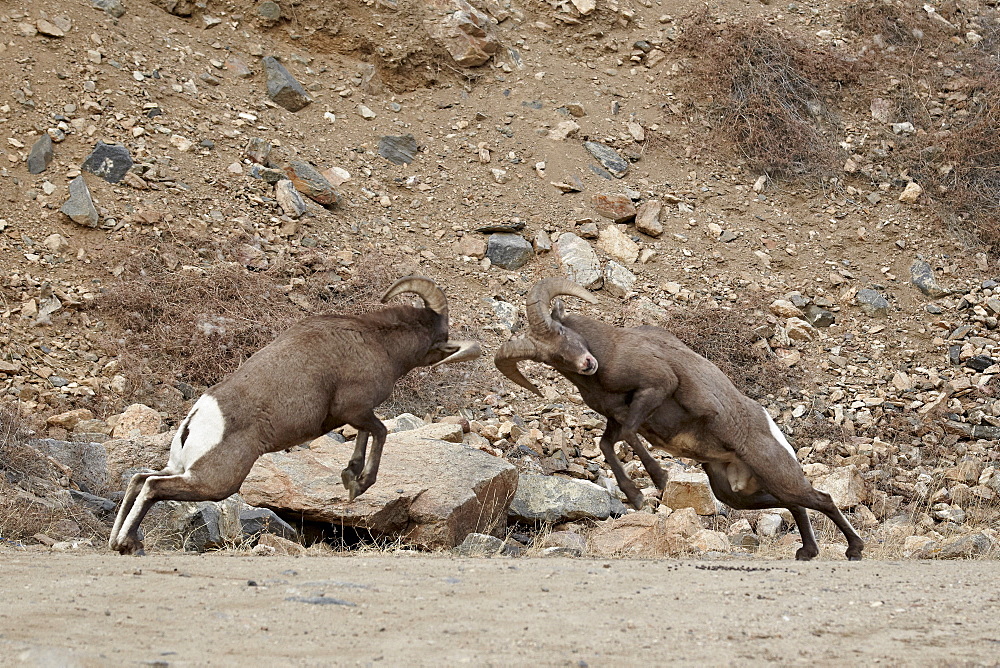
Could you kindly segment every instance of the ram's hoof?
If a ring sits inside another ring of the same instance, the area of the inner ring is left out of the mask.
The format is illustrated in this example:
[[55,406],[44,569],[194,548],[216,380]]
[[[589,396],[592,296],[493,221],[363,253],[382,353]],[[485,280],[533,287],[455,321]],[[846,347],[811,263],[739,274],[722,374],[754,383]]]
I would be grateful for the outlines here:
[[343,484],[348,493],[349,501],[353,501],[360,493],[360,486],[357,480],[357,476],[349,469],[344,469],[341,475]]

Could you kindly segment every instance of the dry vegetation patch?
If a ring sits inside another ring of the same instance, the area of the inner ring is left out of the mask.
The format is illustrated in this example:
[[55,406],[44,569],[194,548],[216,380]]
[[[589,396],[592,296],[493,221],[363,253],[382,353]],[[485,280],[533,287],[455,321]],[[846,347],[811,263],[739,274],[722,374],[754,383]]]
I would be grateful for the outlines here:
[[773,176],[790,176],[828,172],[834,165],[840,152],[829,130],[836,125],[824,96],[855,80],[859,66],[830,48],[814,48],[762,21],[718,21],[705,11],[686,18],[678,48],[689,56],[693,75],[690,88],[698,97],[708,97],[711,101],[708,110],[713,128],[710,139],[724,148],[731,147],[746,160],[750,167]]

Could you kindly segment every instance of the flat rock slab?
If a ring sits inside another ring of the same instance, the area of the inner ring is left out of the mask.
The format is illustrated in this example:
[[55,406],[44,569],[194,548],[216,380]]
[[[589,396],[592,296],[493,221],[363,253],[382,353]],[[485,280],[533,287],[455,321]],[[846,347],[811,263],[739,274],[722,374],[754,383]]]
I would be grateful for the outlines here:
[[399,165],[408,164],[413,161],[418,148],[416,140],[412,134],[408,134],[400,136],[384,136],[379,139],[378,150],[379,155],[385,158],[394,164]]
[[604,169],[617,178],[623,178],[629,169],[628,161],[619,155],[616,150],[601,143],[593,142],[584,142],[584,146],[591,155],[599,161]]
[[376,484],[350,503],[341,480],[341,472],[353,453],[354,442],[339,443],[325,437],[315,440],[305,449],[268,454],[259,459],[243,484],[241,492],[247,503],[304,519],[365,528],[378,535],[402,537],[407,543],[425,549],[451,548],[460,544],[469,533],[499,534],[506,530],[508,508],[518,485],[517,469],[505,461],[473,448],[428,437],[423,428],[388,435]]
[[603,279],[601,265],[596,253],[587,241],[572,233],[567,232],[560,235],[554,246],[567,278],[589,289],[595,289],[601,286]]
[[262,60],[265,70],[267,91],[270,98],[276,103],[291,112],[296,112],[312,103],[312,99],[301,85],[275,57],[267,56]]
[[95,175],[110,183],[119,183],[133,165],[133,161],[127,148],[118,144],[106,144],[99,140],[97,145],[83,163],[82,169]]

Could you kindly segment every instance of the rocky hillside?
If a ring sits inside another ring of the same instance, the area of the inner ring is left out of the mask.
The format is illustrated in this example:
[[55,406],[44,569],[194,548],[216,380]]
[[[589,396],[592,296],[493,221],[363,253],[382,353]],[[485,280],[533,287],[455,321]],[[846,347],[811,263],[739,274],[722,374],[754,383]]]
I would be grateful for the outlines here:
[[[407,377],[382,413],[463,417],[473,428],[466,441],[527,471],[607,482],[610,475],[594,443],[603,425],[565,381],[539,365],[525,371],[543,387],[544,401],[526,395],[492,369],[492,351],[522,327],[524,293],[538,278],[564,274],[597,292],[598,306],[568,305],[619,324],[661,323],[718,364],[769,411],[793,441],[808,476],[820,484],[835,475],[840,503],[870,538],[894,545],[982,533],[987,550],[1000,520],[1000,403],[996,387],[1000,279],[995,252],[998,143],[993,136],[998,98],[996,10],[988,2],[935,2],[663,3],[652,0],[487,0],[247,2],[77,0],[7,3],[0,13],[0,64],[9,74],[0,94],[0,196],[5,201],[0,230],[0,398],[32,437],[103,443],[115,430],[125,407],[139,402],[159,413],[153,432],[174,427],[194,398],[299,316],[333,310],[365,310],[397,276],[418,272],[439,282],[449,295],[453,326],[482,341],[487,353],[479,363]],[[722,530],[747,518],[757,532],[758,512],[704,520]],[[636,460],[626,466],[644,487],[653,487]],[[69,470],[61,484],[79,486]]]

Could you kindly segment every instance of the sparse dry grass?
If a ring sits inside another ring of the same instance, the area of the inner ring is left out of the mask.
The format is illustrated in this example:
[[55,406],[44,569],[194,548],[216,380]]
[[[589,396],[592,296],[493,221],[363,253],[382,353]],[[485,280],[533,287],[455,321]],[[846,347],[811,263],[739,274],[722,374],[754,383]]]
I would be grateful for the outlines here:
[[686,18],[678,48],[691,58],[693,79],[690,87],[697,95],[710,98],[709,116],[713,124],[712,141],[723,147],[731,147],[746,160],[750,168],[775,176],[795,176],[827,173],[836,162],[839,151],[829,130],[836,125],[823,97],[856,78],[859,67],[830,48],[814,48],[762,21],[735,21],[717,22],[705,9]]

